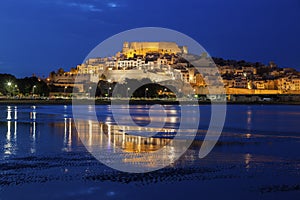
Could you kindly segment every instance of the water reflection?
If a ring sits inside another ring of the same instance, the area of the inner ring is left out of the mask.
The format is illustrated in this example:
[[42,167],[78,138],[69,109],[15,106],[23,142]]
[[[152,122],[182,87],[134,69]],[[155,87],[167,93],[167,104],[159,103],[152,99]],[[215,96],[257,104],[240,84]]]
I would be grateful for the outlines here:
[[63,151],[69,152],[72,151],[72,119],[70,118],[64,118],[64,132],[63,147]]
[[32,106],[31,109],[32,107],[32,111],[30,113],[30,120],[31,118],[34,122],[36,119],[36,106]]
[[10,155],[12,154],[12,150],[11,135],[11,121],[8,121],[7,124],[7,129],[6,140],[6,144],[4,146],[4,154],[6,155]]
[[[5,113],[5,126],[3,127],[5,132],[5,137],[3,138],[2,149],[3,149],[2,153],[3,158],[9,157],[21,153],[27,153],[33,154],[37,153],[38,144],[45,143],[45,141],[41,141],[39,137],[39,122],[43,120],[44,117],[42,112],[38,111],[43,110],[35,106],[27,107],[17,107],[7,106],[3,113]],[[60,127],[64,126],[63,134],[63,139],[61,138],[59,142],[61,145],[61,149],[68,152],[72,151],[72,143],[74,143],[72,140],[72,133],[74,129],[72,118],[67,116],[71,116],[67,110],[67,106],[64,106],[64,116],[63,121],[54,122],[55,130],[50,134],[55,134],[60,132]],[[19,142],[20,148],[22,152],[17,152],[18,148],[18,144],[17,142],[19,136]],[[47,133],[47,130],[43,130],[43,133]],[[17,127],[19,122],[21,127]],[[49,119],[48,115],[45,119]],[[56,145],[55,143],[52,145]]]
[[[145,137],[135,134],[134,135],[128,134],[136,131],[151,131],[167,133],[174,133],[174,129],[160,128],[147,128],[132,126],[120,126],[108,123],[104,123],[90,120],[86,121],[83,120],[78,122],[77,126],[81,140],[90,152],[98,152],[102,154],[102,158],[109,162],[117,164],[125,164],[127,163],[137,165],[141,165],[152,168],[158,167],[166,162],[170,163],[174,163],[177,153],[173,144],[175,140],[158,135],[151,137]],[[160,155],[155,153],[160,150],[164,150]],[[123,159],[119,161],[120,157],[117,155],[124,155]]]
[[[13,121],[13,116],[12,118],[13,111],[11,107],[12,106],[7,106],[7,127],[6,138],[4,146],[4,157],[8,157],[12,155],[16,154],[17,144],[17,121],[11,122]],[[17,109],[15,106],[14,119],[17,120]],[[13,124],[14,127],[13,134],[12,136],[12,122]]]
[[[246,113],[247,117],[246,124],[247,127],[246,128],[248,132],[251,132],[252,128],[251,126],[252,124],[252,114],[253,116],[252,110],[250,106],[248,106],[247,109]],[[251,136],[251,133],[246,133],[245,136],[247,139],[251,138],[252,134]]]
[[250,106],[249,105],[247,112],[247,130],[250,131],[251,130],[252,118],[252,110]]
[[[171,108],[167,112],[166,124],[163,128],[123,125],[116,125],[113,118],[108,111],[110,107],[97,107],[103,111],[101,118],[103,122],[88,120],[83,120],[79,122],[78,127],[80,131],[79,135],[81,140],[83,141],[87,148],[102,150],[109,154],[114,153],[118,155],[134,153],[148,154],[148,158],[128,156],[121,161],[124,163],[142,163],[151,167],[161,165],[166,162],[172,163],[175,159],[176,155],[180,150],[174,148],[173,139],[176,134],[176,127],[179,120],[177,111]],[[2,120],[5,120],[2,124],[2,156],[6,158],[19,154],[26,153],[34,154],[38,151],[44,150],[48,148],[54,149],[54,147],[60,151],[70,152],[75,149],[80,145],[75,128],[71,112],[68,106],[55,106],[56,110],[52,113],[52,107],[43,107],[37,106],[28,107],[20,106],[16,107],[12,106],[8,106],[2,109]],[[243,140],[247,138],[252,138],[249,140],[255,140],[259,135],[253,132],[253,123],[257,113],[251,106],[243,110],[242,116],[244,116],[244,126],[248,130],[243,133]],[[149,116],[144,114],[146,110],[137,110],[136,113],[134,107],[133,114],[139,113],[140,115],[136,116],[136,121],[149,121]],[[244,154],[239,158],[244,163],[248,170],[253,159],[251,154]],[[164,148],[167,152],[157,156],[157,154],[150,154]],[[188,140],[190,135],[189,130],[184,130],[184,134]],[[51,130],[45,130],[42,128],[50,126],[55,127]],[[51,145],[47,146],[48,139],[51,139]],[[52,121],[44,124],[43,119]],[[196,159],[186,157],[183,159]],[[203,145],[197,143],[197,147]],[[159,120],[159,118],[154,118],[154,120]],[[113,162],[113,158],[108,158]],[[284,135],[279,135],[280,137],[286,136]],[[145,136],[151,135],[150,138]],[[142,109],[145,107],[138,107]],[[192,119],[189,120],[193,123]]]
[[31,143],[30,152],[32,153],[36,153],[36,106],[32,106],[32,111],[30,113],[30,120],[31,118],[30,127],[30,135]]
[[11,106],[8,106],[7,109],[7,120],[11,120],[13,118],[11,117],[12,111]]
[[14,138],[16,142],[17,140],[17,121],[15,121],[14,124]]
[[18,117],[18,112],[17,114],[18,110],[16,106],[14,109],[14,119],[17,120],[18,119],[17,115]]
[[[170,110],[171,115],[166,118],[167,125],[163,128],[159,127],[128,126],[124,125],[118,127],[108,113],[104,115],[104,120],[107,116],[108,120],[102,123],[96,122],[89,120],[84,120],[80,122],[79,128],[82,129],[80,138],[87,142],[87,147],[99,147],[117,155],[135,153],[147,154],[147,158],[128,156],[121,161],[124,163],[142,163],[150,167],[156,167],[165,163],[173,163],[178,156],[175,155],[181,150],[174,148],[173,138],[176,134],[176,125],[171,126],[178,123],[178,112]],[[68,106],[60,106],[56,113],[61,113],[52,118],[55,120],[40,126],[44,123],[43,119],[50,119],[54,116],[47,114],[49,107],[38,107],[34,106],[28,107],[20,106],[16,107],[12,106],[7,106],[4,112],[5,125],[7,128],[3,146],[3,157],[9,157],[20,154],[35,154],[39,151],[43,151],[48,148],[47,139],[51,139],[53,143],[48,147],[52,148],[57,145],[61,151],[69,152],[73,150],[74,144],[78,146],[77,139],[77,134],[74,134],[75,128]],[[148,115],[142,115],[137,117],[137,121],[146,121],[150,119]],[[55,128],[52,130],[45,130],[43,127],[49,125]],[[163,149],[163,154],[150,154]],[[19,140],[19,152],[18,147],[17,140]],[[159,119],[154,117],[155,121]],[[41,135],[38,132],[43,131]],[[150,138],[145,136],[151,135]],[[49,138],[48,132],[51,136]]]
[[[7,106],[6,113],[7,129],[4,147],[3,156],[7,157],[18,154],[17,153],[18,145],[17,141],[18,139],[18,135],[19,109],[17,106],[13,107],[11,106]],[[25,118],[21,118],[21,123],[29,124],[29,136],[30,142],[29,149],[30,153],[36,153],[37,133],[37,113],[36,106],[31,106],[29,113],[28,111],[24,112],[27,113],[27,117]],[[22,139],[22,144],[26,143],[23,138]],[[28,118],[28,112],[29,114],[29,120]],[[21,138],[23,135],[23,132],[22,134]]]
[[252,159],[252,155],[248,153],[244,155],[245,168],[248,169],[250,168],[250,163]]
[[92,146],[95,145],[103,146],[103,144],[107,144],[106,148],[111,150],[111,147],[116,148],[120,148],[126,152],[148,152],[155,151],[163,147],[168,143],[172,142],[172,139],[168,139],[160,137],[144,137],[136,135],[131,135],[127,132],[133,133],[131,132],[146,132],[144,131],[157,132],[162,131],[168,133],[174,132],[174,129],[163,129],[163,130],[156,128],[150,128],[123,126],[121,130],[119,126],[106,123],[96,122],[90,121],[83,121],[79,122],[78,126],[80,130],[86,130],[87,133],[83,134],[83,136],[88,137],[88,145]]

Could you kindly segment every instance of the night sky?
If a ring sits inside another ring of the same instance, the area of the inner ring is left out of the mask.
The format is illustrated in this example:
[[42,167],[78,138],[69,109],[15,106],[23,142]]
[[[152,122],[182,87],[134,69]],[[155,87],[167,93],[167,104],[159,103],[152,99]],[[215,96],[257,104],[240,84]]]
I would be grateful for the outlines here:
[[104,0],[0,0],[0,73],[11,73],[19,77],[30,76],[34,73],[41,76],[46,76],[52,71],[61,67],[67,70],[81,63],[87,54],[98,44],[109,37],[120,32],[133,28],[153,26],[173,29],[188,35],[196,40],[213,56],[229,59],[242,59],[250,61],[260,61],[266,63],[272,60],[282,67],[294,67],[300,69],[300,0],[254,0],[250,1],[242,0],[187,0],[183,1],[157,0],[146,1],[142,0],[118,0],[114,1]]

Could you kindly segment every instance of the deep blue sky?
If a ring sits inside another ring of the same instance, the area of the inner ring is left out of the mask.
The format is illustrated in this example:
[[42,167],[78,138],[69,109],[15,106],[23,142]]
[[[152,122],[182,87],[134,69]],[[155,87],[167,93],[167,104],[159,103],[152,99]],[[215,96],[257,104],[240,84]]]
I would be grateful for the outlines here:
[[14,73],[17,77],[30,76],[34,73],[40,75],[48,75],[50,71],[62,67],[67,70],[71,67],[76,67],[94,47],[107,38],[122,31],[134,28],[150,26],[170,28],[186,34],[198,41],[211,55],[231,59],[243,59],[251,61],[261,61],[267,64],[271,59],[283,67],[295,67],[300,69],[300,0],[253,0],[249,1],[243,0],[187,0],[183,1],[157,0],[146,1],[142,0],[30,0],[23,1],[16,0],[0,0],[0,73]]

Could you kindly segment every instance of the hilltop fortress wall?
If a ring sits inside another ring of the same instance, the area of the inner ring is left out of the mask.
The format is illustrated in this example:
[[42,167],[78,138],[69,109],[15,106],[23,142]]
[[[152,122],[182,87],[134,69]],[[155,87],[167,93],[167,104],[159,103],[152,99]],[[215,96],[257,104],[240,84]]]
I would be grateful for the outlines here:
[[122,53],[128,57],[132,57],[135,55],[141,55],[145,56],[147,53],[151,52],[164,53],[173,54],[184,53],[188,53],[188,49],[186,46],[180,47],[174,42],[133,42],[129,43],[124,41]]

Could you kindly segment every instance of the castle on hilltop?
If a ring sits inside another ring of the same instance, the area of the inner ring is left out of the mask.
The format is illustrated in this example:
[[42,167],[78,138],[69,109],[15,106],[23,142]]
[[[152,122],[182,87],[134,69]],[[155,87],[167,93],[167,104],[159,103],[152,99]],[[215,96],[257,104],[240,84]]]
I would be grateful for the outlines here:
[[[124,42],[121,51],[110,57],[101,57],[89,58],[83,63],[77,66],[72,72],[56,73],[52,74],[49,78],[49,81],[57,86],[66,87],[78,87],[80,92],[84,92],[83,83],[97,83],[105,77],[105,80],[112,82],[124,83],[125,79],[135,79],[139,80],[147,78],[155,82],[160,82],[174,80],[181,80],[187,83],[192,82],[196,82],[196,75],[193,69],[188,69],[188,63],[182,63],[178,64],[178,58],[183,54],[188,54],[188,46],[180,46],[174,42]],[[74,85],[75,77],[77,81],[76,86]]]
[[179,46],[174,42],[134,42],[128,43],[130,42],[124,42],[123,46],[123,50],[119,53],[124,55],[128,58],[133,58],[135,55],[146,56],[147,53],[151,53],[170,54],[181,54],[179,53],[187,54],[188,50],[187,46]]
[[[173,83],[176,79],[178,82],[177,88],[185,93],[208,94],[207,86],[214,85],[216,89],[225,87],[226,93],[232,95],[239,94],[254,95],[261,94],[300,94],[300,72],[291,68],[279,68],[276,64],[272,62],[268,65],[264,65],[259,63],[251,63],[243,61],[239,61],[225,60],[216,58],[213,60],[205,52],[200,55],[195,55],[189,54],[187,46],[180,46],[174,42],[123,42],[123,48],[115,55],[107,57],[100,57],[90,58],[69,72],[58,70],[57,73],[53,72],[48,79],[48,83],[57,86],[64,88],[72,87],[77,88],[79,92],[83,93],[90,90],[83,87],[88,84],[98,84],[100,80],[108,82],[109,84],[116,83],[125,84],[128,79],[137,79],[135,80],[149,79],[153,82],[158,83]],[[194,91],[184,91],[187,85],[191,85]],[[187,57],[193,60],[193,64],[187,61]],[[202,70],[200,71],[193,66],[195,65]],[[218,93],[213,91],[209,91],[213,93]]]

